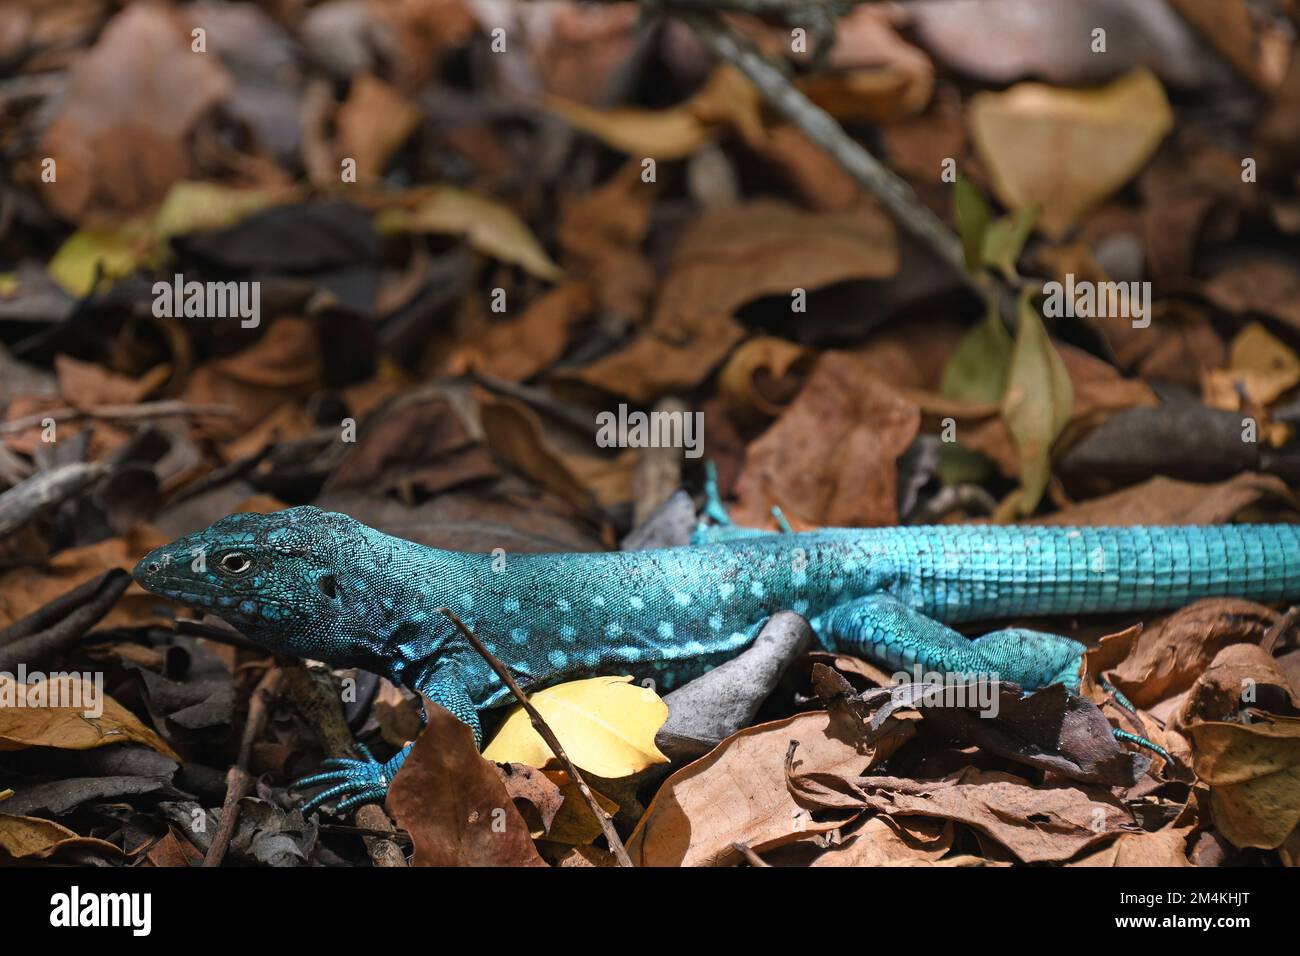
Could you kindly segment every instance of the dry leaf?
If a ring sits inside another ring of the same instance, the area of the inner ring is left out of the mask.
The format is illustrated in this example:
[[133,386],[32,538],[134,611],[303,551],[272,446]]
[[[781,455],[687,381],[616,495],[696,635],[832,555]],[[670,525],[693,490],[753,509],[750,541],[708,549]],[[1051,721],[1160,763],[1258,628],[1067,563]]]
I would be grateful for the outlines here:
[[412,863],[417,866],[545,866],[532,841],[528,825],[517,810],[496,766],[478,753],[471,729],[442,707],[425,698],[427,724],[389,788],[385,806],[397,825],[410,833],[414,848]]
[[[85,750],[107,745],[134,742],[143,744],[179,762],[181,758],[156,734],[145,726],[129,711],[106,694],[98,693],[93,684],[76,675],[50,675],[43,681],[20,685],[10,674],[0,673],[0,741],[0,751],[23,749],[36,746],[72,750]],[[88,709],[92,702],[102,706],[102,714],[93,717]],[[50,706],[49,700],[80,702],[70,706]]]
[[0,813],[0,849],[12,859],[47,859],[61,849],[68,848],[95,850],[120,858],[125,854],[115,845],[93,837],[83,837],[62,825],[46,819]]
[[795,764],[801,772],[858,772],[872,759],[851,743],[827,736],[829,718],[825,712],[810,712],[744,729],[723,741],[711,753],[672,774],[662,785],[626,845],[631,858],[639,866],[715,866],[734,862],[739,856],[732,844],[740,842],[759,852],[811,837],[842,825],[844,821],[816,822],[791,797],[785,778],[786,752],[791,741],[799,741]]
[[662,162],[685,158],[730,129],[738,130],[746,139],[757,142],[763,138],[762,123],[759,112],[761,98],[752,85],[735,67],[723,63],[715,69],[703,87],[692,97],[678,106],[663,110],[629,108],[597,109],[581,103],[553,96],[544,97],[542,103],[545,108],[573,126],[598,138],[611,147],[635,157],[651,157]]
[[875,377],[866,363],[849,353],[831,352],[822,355],[802,392],[769,429],[749,446],[736,488],[740,502],[735,517],[742,524],[761,526],[769,524],[772,505],[779,505],[788,518],[807,525],[856,526],[897,524],[896,459],[912,444],[921,423],[918,406]]
[[682,235],[648,329],[625,348],[564,376],[644,404],[666,393],[694,388],[727,356],[745,332],[733,314],[743,305],[766,295],[790,297],[796,288],[809,291],[852,279],[884,279],[898,271],[897,233],[887,217],[872,205],[838,213],[811,214],[780,203],[765,200],[706,211]]
[[1074,223],[1131,179],[1145,164],[1173,124],[1172,112],[1158,80],[1146,69],[1138,69],[1096,90],[1059,89],[1036,83],[1021,83],[1002,93],[982,92],[971,98],[970,118],[973,140],[989,170],[998,199],[1014,211],[1040,206],[1039,227],[1052,238],[1061,238]]
[[45,199],[58,214],[70,219],[117,218],[142,211],[164,199],[170,186],[190,175],[192,165],[187,137],[198,120],[226,96],[231,83],[217,56],[195,55],[190,48],[190,38],[172,12],[159,4],[131,4],[108,23],[95,46],[73,65],[69,88],[42,140],[42,154],[57,161],[58,181],[42,185]]
[[1211,811],[1216,828],[1235,846],[1271,849],[1280,846],[1300,822],[1300,719],[1274,716],[1271,723],[1250,724],[1199,722],[1187,728],[1193,742],[1193,766],[1197,776],[1210,785]]
[[393,155],[417,127],[421,119],[421,113],[402,93],[367,73],[353,78],[348,98],[339,109],[335,119],[338,132],[336,147],[339,162],[355,160],[356,181],[363,183],[381,176]]
[[531,302],[520,316],[504,320],[490,320],[482,332],[451,355],[448,360],[448,371],[454,375],[463,375],[470,369],[508,381],[522,382],[547,369],[563,356],[569,344],[570,330],[590,316],[594,306],[592,289],[586,282],[566,282]]
[[464,236],[471,246],[480,253],[520,267],[536,277],[550,281],[556,281],[562,274],[530,230],[511,209],[496,199],[450,186],[441,186],[417,192],[413,209],[396,208],[385,210],[377,219],[376,228],[383,232],[423,232]]

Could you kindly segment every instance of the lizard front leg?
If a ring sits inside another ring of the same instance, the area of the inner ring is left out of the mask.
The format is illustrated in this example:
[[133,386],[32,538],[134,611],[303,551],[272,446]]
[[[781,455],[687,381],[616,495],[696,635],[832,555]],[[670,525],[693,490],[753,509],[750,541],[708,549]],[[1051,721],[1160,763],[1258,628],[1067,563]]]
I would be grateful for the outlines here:
[[[363,744],[357,744],[365,759],[327,758],[322,764],[326,771],[294,781],[292,789],[299,790],[325,784],[334,784],[303,803],[302,812],[306,814],[325,801],[337,796],[345,795],[338,805],[338,811],[345,811],[364,803],[383,801],[392,780],[405,761],[414,744],[409,743],[385,763],[378,761]],[[440,667],[417,686],[417,690],[433,702],[445,708],[461,721],[469,725],[474,734],[476,746],[482,747],[481,728],[477,710],[455,666]],[[428,722],[421,704],[421,723]]]

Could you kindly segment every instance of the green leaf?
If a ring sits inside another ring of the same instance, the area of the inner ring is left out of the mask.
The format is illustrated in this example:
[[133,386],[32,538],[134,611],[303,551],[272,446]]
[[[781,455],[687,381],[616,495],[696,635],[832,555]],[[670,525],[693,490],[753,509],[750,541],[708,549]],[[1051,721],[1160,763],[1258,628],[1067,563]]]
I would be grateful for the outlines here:
[[946,396],[972,401],[992,403],[998,402],[1003,396],[1011,361],[1012,341],[1001,319],[996,302],[992,302],[983,321],[966,334],[949,360],[941,379],[940,390]]
[[958,178],[954,190],[954,206],[964,253],[966,269],[974,274],[983,267],[983,254],[985,239],[991,216],[989,205],[976,188],[963,178]]
[[1073,397],[1072,385],[1060,356],[1050,339],[1037,310],[1031,302],[1031,295],[1028,291],[1021,296],[1019,304],[1019,324],[1002,406],[1003,416],[1019,449],[1021,462],[1021,492],[1017,507],[1021,515],[1031,514],[1040,502],[1050,477],[1052,445],[1070,419]]
[[55,253],[47,264],[47,273],[68,292],[79,299],[94,291],[97,280],[115,280],[131,274],[149,261],[148,244],[142,240],[142,232],[139,224],[134,222],[113,230],[82,229],[70,236]]
[[1016,263],[1039,215],[1039,207],[1031,206],[1000,218],[989,226],[984,235],[982,258],[985,264],[999,269],[1006,278],[1013,283],[1018,280]]

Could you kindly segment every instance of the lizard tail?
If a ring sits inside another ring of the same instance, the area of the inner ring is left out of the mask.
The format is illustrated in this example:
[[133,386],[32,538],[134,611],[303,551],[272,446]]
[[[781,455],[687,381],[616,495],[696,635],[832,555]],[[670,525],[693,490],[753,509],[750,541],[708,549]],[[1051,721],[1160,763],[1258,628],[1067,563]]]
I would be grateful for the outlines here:
[[1178,608],[1204,597],[1230,596],[1272,603],[1300,599],[1300,525],[1243,524],[1218,526],[1063,527],[1041,526],[979,527],[941,526],[910,531],[920,532],[906,589],[909,604],[947,622],[1036,614],[1103,613]]

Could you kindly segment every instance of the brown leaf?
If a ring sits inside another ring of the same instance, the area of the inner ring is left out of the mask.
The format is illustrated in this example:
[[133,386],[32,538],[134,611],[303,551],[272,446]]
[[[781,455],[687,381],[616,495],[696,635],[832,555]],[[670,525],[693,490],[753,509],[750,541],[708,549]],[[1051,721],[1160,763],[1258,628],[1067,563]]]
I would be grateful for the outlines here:
[[768,525],[772,505],[779,505],[789,518],[811,525],[849,526],[897,524],[896,459],[910,446],[920,427],[920,412],[916,405],[876,378],[864,361],[848,353],[830,352],[822,356],[802,392],[773,425],[749,447],[737,488],[740,503],[736,517],[741,524]]
[[[93,545],[63,550],[54,556],[44,568],[19,567],[0,575],[0,629],[24,617],[75,587],[97,577],[110,568],[130,569],[149,551],[166,543],[166,539],[151,527],[141,527],[123,537],[111,538]],[[104,630],[166,623],[155,609],[162,602],[133,585],[126,595],[97,627]]]
[[1068,865],[1082,867],[1192,867],[1187,857],[1187,842],[1193,831],[1194,827],[1175,827],[1171,825],[1155,832],[1129,833],[1122,834],[1115,842],[1096,852],[1087,855]]
[[[141,743],[179,762],[181,758],[156,734],[144,725],[129,711],[106,694],[95,697],[96,689],[77,675],[49,675],[46,680],[22,685],[8,674],[0,674],[0,699],[6,702],[0,708],[0,751],[24,749],[37,746],[73,750],[85,750],[107,745],[134,742]],[[87,707],[92,701],[102,705],[102,713],[92,717]],[[69,706],[53,706],[48,702],[53,699],[75,702]]]
[[379,417],[366,423],[357,440],[327,480],[324,489],[328,492],[361,489],[384,493],[417,489],[427,495],[434,495],[471,481],[494,477],[497,473],[485,448],[471,438],[460,416],[444,395],[434,395],[423,401],[398,401]]
[[884,776],[863,777],[858,780],[865,806],[893,817],[922,816],[964,823],[1010,850],[1022,863],[1063,862],[1088,846],[1111,838],[1133,821],[1128,811],[1105,788],[1062,782],[1034,786],[1014,775],[968,767],[940,780],[914,780]]
[[568,347],[571,329],[589,317],[594,307],[592,287],[584,282],[566,282],[531,302],[520,316],[504,320],[491,320],[482,332],[452,354],[448,361],[449,373],[462,376],[470,369],[508,381],[522,382],[547,369],[563,356]]
[[1149,479],[1141,484],[1078,504],[1033,520],[1036,524],[1068,525],[1175,524],[1217,524],[1231,520],[1243,511],[1261,502],[1276,500],[1290,505],[1294,501],[1285,483],[1275,476],[1243,473],[1216,485],[1188,482],[1159,477]]
[[842,843],[831,847],[811,862],[812,867],[851,867],[904,865],[918,860],[935,861],[951,851],[953,840],[953,825],[949,822],[919,818],[897,819],[877,815],[869,819]]
[[[419,124],[421,115],[419,111],[402,93],[367,73],[353,78],[348,98],[339,109],[335,119],[338,132],[336,146],[338,162],[350,159],[355,160],[357,181],[362,183],[381,177],[392,156],[402,145]],[[337,178],[339,167],[336,163],[333,173]]]
[[532,841],[527,824],[519,813],[495,765],[480,756],[470,728],[445,709],[426,698],[424,704],[428,722],[389,789],[385,807],[399,826],[410,833],[414,847],[414,866],[545,866]]
[[594,287],[600,311],[625,320],[640,321],[654,289],[654,271],[640,249],[649,229],[651,210],[659,185],[642,181],[640,161],[632,159],[602,185],[588,193],[562,200],[556,239],[565,254],[564,264],[566,269],[586,278]]
[[637,452],[631,449],[614,459],[588,454],[562,452],[552,443],[537,414],[527,405],[508,397],[491,395],[483,392],[480,408],[480,416],[487,442],[496,455],[580,509],[588,508],[594,499],[607,507],[630,500],[632,493],[632,465]]
[[512,799],[529,804],[533,809],[541,826],[542,833],[549,833],[557,814],[565,800],[565,796],[555,782],[540,770],[520,763],[496,764],[501,779]]
[[1235,315],[1244,316],[1250,313],[1261,313],[1281,320],[1294,329],[1300,329],[1300,271],[1290,263],[1269,259],[1254,257],[1247,261],[1221,269],[1203,286],[1202,292],[1214,305]]
[[70,219],[116,218],[145,210],[164,199],[171,185],[190,176],[192,165],[187,137],[198,120],[228,94],[230,81],[217,56],[196,54],[190,50],[190,38],[172,12],[160,5],[146,3],[130,5],[108,23],[95,46],[73,64],[69,88],[42,140],[43,154],[57,161],[58,182],[42,184],[45,199],[58,214]]
[[766,295],[789,297],[795,289],[813,290],[852,279],[882,279],[898,271],[897,233],[887,217],[873,206],[837,213],[807,213],[778,202],[764,200],[706,211],[683,234],[648,328],[627,347],[563,376],[642,403],[674,390],[688,390],[699,384],[729,353],[745,332],[733,314],[743,305]]
[[195,371],[184,392],[185,399],[191,402],[229,404],[237,411],[233,418],[207,419],[204,430],[218,438],[234,438],[242,435],[285,403],[303,399],[322,384],[323,362],[320,345],[313,322],[295,317],[283,317],[274,321],[257,341],[239,353],[213,361]]
[[61,849],[70,848],[94,850],[119,858],[125,854],[115,845],[93,837],[83,837],[62,825],[46,819],[0,813],[0,848],[10,859],[47,859]]
[[1270,653],[1259,645],[1242,643],[1225,646],[1216,654],[1209,668],[1199,675],[1186,697],[1177,720],[1179,726],[1186,726],[1198,721],[1241,721],[1244,716],[1242,712],[1254,708],[1290,717],[1300,717],[1300,698]]
[[1132,649],[1113,671],[1111,680],[1137,707],[1148,708],[1189,688],[1225,646],[1239,643],[1258,644],[1278,620],[1277,613],[1260,604],[1234,599],[1213,598],[1199,601],[1168,616],[1133,637]]
[[1250,724],[1199,722],[1188,727],[1193,742],[1194,770],[1211,787],[1211,811],[1216,828],[1237,847],[1278,848],[1300,823],[1300,719],[1274,716],[1271,723]]
[[800,840],[839,826],[844,822],[816,823],[792,799],[785,781],[786,751],[791,740],[798,740],[797,760],[800,771],[852,771],[866,766],[871,758],[849,743],[827,736],[828,717],[825,712],[811,712],[745,729],[724,740],[709,754],[674,773],[665,781],[628,841],[627,848],[635,864],[646,866],[717,866],[734,862],[739,856],[732,844],[741,842],[758,852]]

